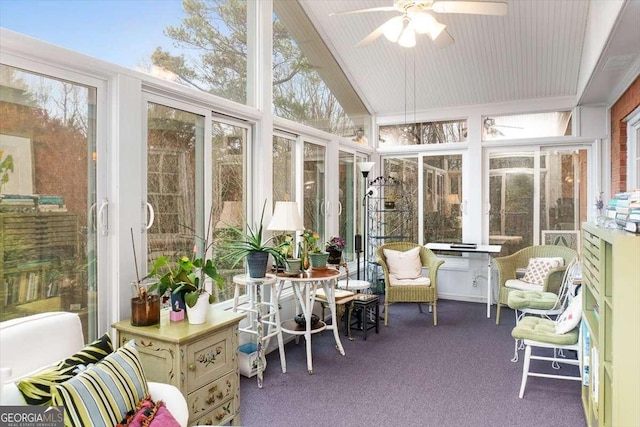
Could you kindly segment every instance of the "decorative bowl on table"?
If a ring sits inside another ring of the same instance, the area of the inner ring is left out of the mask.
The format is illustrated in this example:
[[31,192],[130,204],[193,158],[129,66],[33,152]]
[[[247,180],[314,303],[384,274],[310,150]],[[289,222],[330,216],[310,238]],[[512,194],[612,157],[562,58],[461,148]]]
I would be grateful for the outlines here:
[[[303,314],[299,314],[294,317],[294,319],[295,323],[299,326],[304,327],[306,326],[306,319],[304,315]],[[319,320],[319,316],[315,315],[317,314],[312,314],[311,317],[311,326],[313,327]]]

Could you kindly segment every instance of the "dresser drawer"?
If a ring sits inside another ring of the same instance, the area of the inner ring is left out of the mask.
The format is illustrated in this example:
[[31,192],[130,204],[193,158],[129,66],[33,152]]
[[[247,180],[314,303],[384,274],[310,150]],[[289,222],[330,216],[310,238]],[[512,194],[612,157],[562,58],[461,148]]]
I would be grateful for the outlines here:
[[186,363],[186,377],[187,393],[193,392],[221,377],[230,371],[235,369],[236,350],[233,344],[233,329],[229,329],[216,333],[194,342],[187,345],[185,351],[184,359]]
[[188,395],[187,400],[189,408],[190,418],[190,425],[218,425],[226,422],[235,416],[237,411],[237,399],[233,398],[238,394],[238,375],[236,371],[233,371],[213,383],[206,386]]

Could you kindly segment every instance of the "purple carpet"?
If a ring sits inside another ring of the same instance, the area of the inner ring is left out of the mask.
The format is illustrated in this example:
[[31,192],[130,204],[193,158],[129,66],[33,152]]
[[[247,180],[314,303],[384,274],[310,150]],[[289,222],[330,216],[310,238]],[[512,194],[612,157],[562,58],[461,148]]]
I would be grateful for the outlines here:
[[[403,303],[390,305],[388,327],[380,320],[380,334],[371,329],[365,342],[361,332],[353,332],[355,342],[341,336],[346,355],[340,355],[336,349],[331,330],[312,337],[314,375],[307,374],[304,339],[286,345],[287,373],[281,373],[278,350],[268,354],[263,390],[257,388],[256,378],[241,377],[241,425],[246,426],[450,426],[585,426],[580,382],[540,378],[529,378],[523,399],[518,398],[522,369],[523,350],[517,363],[512,362],[514,342],[510,334],[514,324],[513,311],[503,308],[501,325],[495,325],[495,305],[490,319],[486,319],[486,304],[441,300],[438,304],[438,326],[433,327],[432,318],[425,305],[421,314],[416,304]],[[575,375],[575,367],[563,366],[560,372]],[[532,361],[532,366],[547,369],[548,362]]]

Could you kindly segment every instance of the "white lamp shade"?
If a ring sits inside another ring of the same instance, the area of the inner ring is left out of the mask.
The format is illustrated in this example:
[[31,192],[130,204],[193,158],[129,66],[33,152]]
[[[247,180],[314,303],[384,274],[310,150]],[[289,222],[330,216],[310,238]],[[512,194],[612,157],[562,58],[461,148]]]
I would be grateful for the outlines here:
[[218,229],[226,229],[231,227],[242,228],[244,220],[243,222],[244,213],[243,202],[237,201],[224,201],[222,210],[219,221],[216,223],[215,228]]
[[375,164],[375,162],[359,162],[358,165],[360,169],[360,171],[366,173],[370,172],[373,168]]
[[277,201],[275,207],[273,214],[272,219],[267,228],[268,230],[289,231],[303,230],[304,228],[303,221],[299,214],[297,202]]

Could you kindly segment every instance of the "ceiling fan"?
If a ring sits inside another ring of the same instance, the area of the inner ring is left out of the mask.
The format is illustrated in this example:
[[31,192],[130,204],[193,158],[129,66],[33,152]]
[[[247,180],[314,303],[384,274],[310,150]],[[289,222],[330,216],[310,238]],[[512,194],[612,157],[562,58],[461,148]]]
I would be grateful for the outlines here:
[[488,117],[484,119],[483,126],[487,134],[493,137],[502,136],[506,135],[497,128],[500,128],[524,129],[523,127],[517,126],[502,125],[496,124],[494,118]]
[[451,45],[454,41],[453,37],[445,30],[446,26],[436,20],[432,13],[447,13],[470,14],[504,16],[507,12],[508,6],[506,2],[500,1],[487,1],[429,0],[395,0],[392,6],[363,9],[332,13],[329,15],[344,15],[374,12],[385,12],[390,11],[402,13],[388,20],[360,41],[356,46],[360,47],[370,44],[382,35],[392,42],[396,42],[404,47],[413,47],[416,43],[415,34],[428,34],[437,46],[441,48]]

